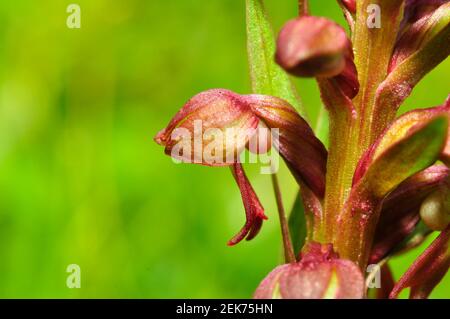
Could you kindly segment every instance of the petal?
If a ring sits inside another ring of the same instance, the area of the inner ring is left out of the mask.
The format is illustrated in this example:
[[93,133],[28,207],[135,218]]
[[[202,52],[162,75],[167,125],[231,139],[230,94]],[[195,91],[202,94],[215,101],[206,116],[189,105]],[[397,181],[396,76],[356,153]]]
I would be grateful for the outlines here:
[[349,47],[349,41],[343,28],[332,21],[322,17],[306,16],[302,16],[286,23],[278,36],[276,56],[276,62],[288,72],[294,75],[306,77],[330,77],[335,76],[342,72],[345,66],[345,54]]
[[427,298],[437,284],[440,282],[447,272],[450,266],[450,251],[449,247],[450,239],[450,225],[446,230],[442,232],[432,243],[416,260],[397,283],[390,294],[390,298],[397,298],[400,292],[404,289],[410,287],[410,298],[418,299]]
[[[316,136],[308,124],[295,110],[291,105],[283,100],[271,96],[255,95],[249,95],[245,97],[253,111],[263,123],[272,129],[272,139],[274,146],[279,152],[285,161],[294,176],[300,184],[303,182],[319,197],[323,197],[325,186],[325,176],[326,170],[327,152],[324,146]],[[274,136],[276,128],[278,131],[278,136]]]
[[157,134],[155,141],[159,144],[165,146],[165,153],[184,162],[215,166],[232,165],[237,159],[239,154],[245,147],[250,137],[254,134],[259,122],[258,118],[254,115],[248,105],[242,100],[242,96],[227,90],[219,89],[214,89],[200,93],[189,100],[170,122],[166,128]]
[[410,234],[411,234],[420,218],[419,215],[419,210],[424,199],[445,182],[449,175],[449,169],[443,165],[434,165],[427,169],[414,175],[402,183],[384,200],[382,209],[376,230],[373,246],[369,263],[376,263],[385,257]]
[[229,247],[238,243],[247,237],[247,241],[253,239],[259,231],[262,225],[263,220],[267,219],[264,213],[264,209],[261,204],[246,175],[240,163],[235,163],[232,167],[232,173],[239,187],[245,209],[246,217],[246,222],[242,228],[228,243]]

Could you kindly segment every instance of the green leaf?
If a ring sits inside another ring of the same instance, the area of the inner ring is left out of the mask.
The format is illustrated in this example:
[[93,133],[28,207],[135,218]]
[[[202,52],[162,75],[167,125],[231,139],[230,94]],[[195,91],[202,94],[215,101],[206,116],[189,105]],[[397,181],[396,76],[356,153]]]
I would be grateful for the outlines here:
[[297,255],[300,251],[304,245],[307,234],[306,223],[304,208],[303,202],[300,193],[298,193],[292,209],[290,214],[288,223],[292,242],[295,254]]
[[290,77],[274,62],[275,48],[275,39],[273,30],[267,16],[262,0],[246,0],[247,45],[251,82],[253,93],[276,96],[285,100],[295,107],[304,119],[306,114],[302,105],[298,94]]

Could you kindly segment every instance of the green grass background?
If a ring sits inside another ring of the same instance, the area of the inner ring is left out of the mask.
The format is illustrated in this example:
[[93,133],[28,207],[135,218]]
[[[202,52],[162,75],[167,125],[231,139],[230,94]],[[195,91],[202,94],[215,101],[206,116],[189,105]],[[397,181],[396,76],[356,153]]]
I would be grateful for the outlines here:
[[[211,168],[192,165],[175,165],[151,139],[189,97],[205,89],[223,87],[242,93],[250,92],[246,57],[244,0],[76,0],[17,0],[0,2],[0,297],[71,298],[75,297],[154,298],[250,297],[260,281],[281,259],[279,228],[269,176],[257,174],[257,167],[248,167],[248,174],[267,211],[269,219],[256,239],[231,248],[225,245],[244,223],[244,212],[238,190],[227,168]],[[441,104],[449,92],[450,60],[425,77],[401,110]],[[266,0],[275,31],[296,14],[296,1]],[[314,80],[295,80],[313,122],[321,105]],[[334,1],[311,1],[314,14],[328,16],[345,23]],[[286,207],[291,207],[297,187],[286,169],[282,167],[280,174]],[[66,7],[73,1],[81,6],[81,30],[71,30],[66,27]],[[73,263],[81,266],[81,289],[66,288],[66,266]],[[415,250],[393,262],[396,277],[400,276],[421,250]],[[432,297],[450,297],[450,279],[448,275]]]

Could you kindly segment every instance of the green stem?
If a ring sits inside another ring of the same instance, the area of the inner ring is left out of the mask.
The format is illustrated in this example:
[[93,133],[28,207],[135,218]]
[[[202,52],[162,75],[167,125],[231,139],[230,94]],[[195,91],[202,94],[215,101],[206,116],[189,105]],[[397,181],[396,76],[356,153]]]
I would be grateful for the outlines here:
[[[348,105],[348,101],[337,96],[329,96],[330,122],[330,141],[327,171],[327,186],[322,231],[325,235],[326,241],[331,242],[341,257],[351,259],[361,265],[365,265],[368,252],[363,250],[369,250],[373,235],[369,230],[374,227],[366,227],[367,231],[361,229],[358,218],[352,218],[353,207],[346,207],[346,203],[351,191],[353,175],[360,158],[375,140],[388,123],[375,115],[377,111],[376,96],[379,85],[383,82],[387,75],[387,71],[403,10],[403,0],[358,0],[355,28],[353,36],[355,59],[360,87],[359,93],[350,104],[354,109],[351,117],[341,115],[344,105]],[[381,10],[380,14],[381,28],[371,28],[367,23],[370,13],[366,10],[373,4],[378,5]],[[322,92],[330,91],[326,83],[322,82]],[[363,237],[366,244],[362,247],[356,237]],[[364,234],[354,233],[362,230]]]
[[309,5],[308,0],[299,0],[298,2],[299,12],[299,16],[305,15],[309,14]]
[[357,118],[349,118],[344,114],[334,116],[330,118],[330,132],[334,132],[330,136],[330,143],[327,170],[327,178],[326,183],[327,187],[325,197],[323,223],[322,228],[327,242],[334,242],[336,236],[337,226],[336,222],[340,212],[344,210],[345,203],[349,195],[352,185],[353,174],[356,168],[360,152],[358,149],[358,131],[356,126]]
[[284,249],[285,261],[288,263],[292,263],[296,261],[295,255],[292,243],[285,211],[282,200],[282,197],[279,185],[277,174],[273,172],[272,177],[272,182],[274,190],[278,211],[280,223]]
[[329,138],[329,151],[327,165],[326,188],[325,194],[323,215],[321,220],[320,231],[315,232],[318,236],[314,238],[318,242],[322,237],[325,242],[334,243],[334,236],[337,217],[342,210],[351,188],[353,173],[356,166],[358,154],[353,148],[357,143],[356,125],[357,121],[357,115],[351,100],[346,97],[340,90],[336,82],[332,80],[324,79],[317,79],[323,100],[329,112],[329,122],[330,127]]

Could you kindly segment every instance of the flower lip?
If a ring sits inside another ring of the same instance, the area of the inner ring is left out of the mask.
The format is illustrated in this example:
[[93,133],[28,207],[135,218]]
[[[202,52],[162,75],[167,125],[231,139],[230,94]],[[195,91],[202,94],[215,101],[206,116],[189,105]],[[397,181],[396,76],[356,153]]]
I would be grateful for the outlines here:
[[261,204],[246,175],[240,163],[237,163],[232,166],[232,172],[240,190],[246,214],[246,221],[244,225],[241,229],[228,243],[229,246],[234,246],[245,238],[247,240],[253,239],[259,232],[262,226],[263,221],[268,219],[264,213],[264,209]]

